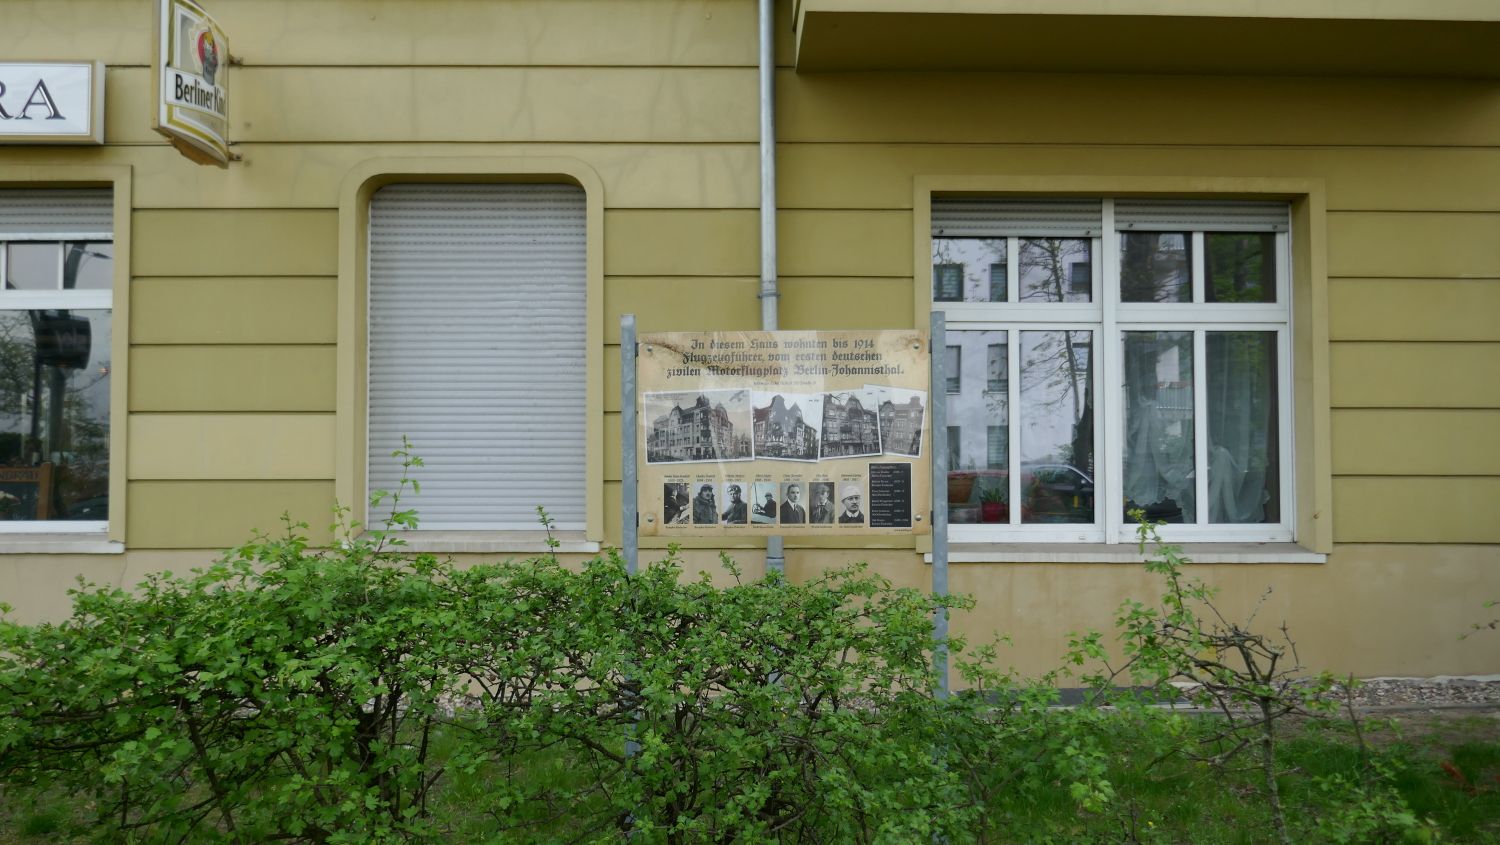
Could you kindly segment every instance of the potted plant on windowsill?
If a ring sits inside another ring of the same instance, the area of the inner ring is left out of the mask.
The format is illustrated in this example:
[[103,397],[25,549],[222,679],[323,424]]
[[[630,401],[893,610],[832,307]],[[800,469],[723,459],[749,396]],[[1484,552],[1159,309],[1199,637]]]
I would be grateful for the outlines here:
[[981,521],[987,523],[1004,523],[1009,521],[1007,492],[1004,488],[996,486],[984,489],[980,496]]

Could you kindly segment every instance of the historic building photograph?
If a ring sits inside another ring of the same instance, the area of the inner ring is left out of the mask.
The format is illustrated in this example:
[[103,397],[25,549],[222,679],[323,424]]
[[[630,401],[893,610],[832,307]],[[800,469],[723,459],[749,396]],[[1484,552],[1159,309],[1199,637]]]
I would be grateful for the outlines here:
[[752,456],[748,420],[750,407],[748,391],[711,391],[700,393],[668,393],[646,394],[643,403],[652,422],[647,435],[647,459],[649,463],[750,460]]
[[919,391],[911,391],[885,387],[878,409],[880,436],[884,453],[915,457],[920,456],[925,405],[925,394]]
[[880,433],[874,397],[866,390],[823,394],[823,417],[821,457],[825,459],[880,454]]
[[817,461],[819,454],[819,425],[821,421],[822,396],[817,394],[809,395],[770,393],[757,393],[755,397],[753,412],[754,455],[758,458],[804,461]]

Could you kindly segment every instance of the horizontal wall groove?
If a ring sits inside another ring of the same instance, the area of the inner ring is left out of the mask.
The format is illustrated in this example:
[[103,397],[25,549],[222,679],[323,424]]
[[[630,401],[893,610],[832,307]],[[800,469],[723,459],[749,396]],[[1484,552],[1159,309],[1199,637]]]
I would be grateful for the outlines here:
[[281,410],[255,410],[233,409],[207,411],[176,409],[165,410],[133,410],[128,413],[133,418],[158,416],[163,417],[239,417],[243,416],[264,417],[288,416],[309,417],[335,417],[335,410],[307,410],[303,409]]
[[1388,480],[1393,479],[1416,480],[1447,480],[1454,479],[1467,481],[1476,480],[1500,480],[1500,475],[1490,473],[1462,475],[1423,473],[1342,473],[1334,472],[1333,479],[1377,479]]
[[1380,144],[1356,144],[1340,143],[1318,144],[1299,143],[1293,144],[1190,144],[1172,145],[1159,142],[1121,142],[1109,143],[1094,141],[1080,143],[1063,141],[1008,141],[1002,140],[988,141],[966,140],[957,142],[915,140],[880,140],[824,138],[816,139],[785,139],[777,141],[777,146],[861,146],[959,149],[964,147],[990,149],[1076,149],[1080,150],[1149,149],[1222,151],[1236,150],[1249,151],[1263,150],[1276,151],[1307,150],[1311,151],[1418,150],[1443,151],[1500,151],[1500,145]]
[[[597,64],[557,63],[540,62],[523,64],[505,63],[392,63],[343,64],[259,64],[245,63],[234,67],[244,70],[386,70],[394,69],[411,70],[534,70],[538,69],[583,70],[692,70],[759,71],[756,64]],[[151,66],[111,65],[111,68],[148,68]]]
[[337,347],[337,342],[316,343],[300,342],[279,343],[274,341],[260,342],[208,343],[199,341],[180,343],[139,343],[131,342],[131,349],[143,349],[166,348],[180,351],[190,349],[241,350],[251,350],[272,347],[283,350],[294,347],[313,349],[327,349]]
[[1500,409],[1500,405],[1492,406],[1446,405],[1413,405],[1399,406],[1355,404],[1333,404],[1329,407],[1334,411],[1372,411],[1391,412],[1398,411],[1421,412],[1492,412]]
[[1331,340],[1330,344],[1339,345],[1370,344],[1375,345],[1397,345],[1410,344],[1456,346],[1469,346],[1500,345],[1500,340],[1474,339],[1414,339],[1410,338],[1390,339],[1356,339],[1345,338]]

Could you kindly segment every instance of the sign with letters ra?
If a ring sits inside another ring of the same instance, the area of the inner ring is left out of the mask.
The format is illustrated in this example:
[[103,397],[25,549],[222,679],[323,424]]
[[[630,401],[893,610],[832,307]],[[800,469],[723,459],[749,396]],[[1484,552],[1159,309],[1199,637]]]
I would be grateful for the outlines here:
[[229,159],[226,80],[230,48],[224,32],[202,7],[192,0],[157,0],[156,44],[154,70],[157,96],[153,128],[164,135],[187,157],[199,163],[226,166]]
[[58,62],[0,63],[0,143],[37,144],[103,144],[104,71],[102,63],[92,61]]

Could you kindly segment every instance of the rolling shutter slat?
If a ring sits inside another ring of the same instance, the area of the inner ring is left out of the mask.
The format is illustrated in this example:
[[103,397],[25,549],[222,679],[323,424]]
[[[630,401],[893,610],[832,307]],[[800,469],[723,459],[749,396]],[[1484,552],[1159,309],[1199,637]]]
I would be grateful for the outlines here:
[[112,191],[107,188],[97,189],[0,189],[0,237],[16,239],[32,236],[66,236],[71,238],[108,240],[112,238]]

